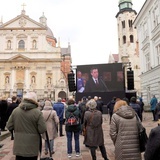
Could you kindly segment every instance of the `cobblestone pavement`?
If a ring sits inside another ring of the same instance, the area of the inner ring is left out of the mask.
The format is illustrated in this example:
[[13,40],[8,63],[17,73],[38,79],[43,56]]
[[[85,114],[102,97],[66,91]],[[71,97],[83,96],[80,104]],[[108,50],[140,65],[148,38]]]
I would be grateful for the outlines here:
[[[0,144],[4,144],[4,145],[0,150],[0,160],[14,160],[15,158],[15,157],[12,152],[13,143],[14,142],[10,140],[10,137],[8,137],[2,140],[2,136],[3,136],[9,133],[7,132],[2,132],[2,135],[0,140]],[[104,135],[105,139],[105,144],[109,160],[115,160],[114,155],[114,147],[112,142],[109,136],[109,127],[110,129],[109,122],[109,116],[108,114],[104,114],[103,117],[104,121],[103,126]],[[66,136],[62,136],[64,137],[59,137],[55,139],[55,153],[53,156],[54,160],[68,160],[67,154],[66,151],[67,150],[66,145]],[[91,160],[89,149],[87,148],[83,145],[83,136],[80,136],[80,138],[81,156],[77,158],[75,155],[75,153],[73,153],[71,160]],[[148,135],[150,131],[150,130],[155,127],[157,126],[157,122],[152,121],[152,113],[148,112],[145,112],[143,116],[143,124],[146,128]],[[97,150],[97,160],[103,160],[103,158],[102,158],[99,150]],[[45,157],[44,153],[44,141],[43,143],[43,148],[42,157]],[[143,153],[142,156],[143,158]],[[74,145],[73,146],[74,148]]]

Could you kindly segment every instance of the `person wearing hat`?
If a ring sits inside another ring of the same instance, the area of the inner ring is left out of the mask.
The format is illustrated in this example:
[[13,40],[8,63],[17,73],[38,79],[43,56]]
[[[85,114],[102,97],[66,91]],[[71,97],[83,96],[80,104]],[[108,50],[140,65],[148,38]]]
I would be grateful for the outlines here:
[[151,130],[149,136],[149,138],[147,142],[146,149],[144,155],[145,160],[160,160],[160,142],[159,144],[160,140],[160,133],[159,135],[160,131],[160,118],[158,121],[158,126],[152,129]]
[[[50,101],[46,100],[45,103],[44,107],[42,111],[43,115],[44,118],[46,123],[47,129],[49,140],[51,151],[52,155],[53,154],[55,153],[54,148],[54,140],[57,136],[58,138],[58,134],[57,130],[58,132],[57,128],[59,123],[59,119],[55,110],[54,111],[52,105]],[[48,153],[48,145],[47,140],[45,134],[45,132],[42,136],[45,140],[45,155],[49,154]]]
[[88,101],[86,105],[89,109],[89,110],[85,112],[84,119],[84,126],[82,126],[86,128],[86,134],[84,138],[84,144],[88,147],[89,147],[91,153],[92,159],[92,160],[96,160],[96,149],[99,147],[100,150],[103,158],[105,159],[103,160],[108,160],[106,151],[104,143],[104,138],[102,126],[103,121],[102,114],[99,110],[96,109],[97,104],[95,100],[93,99],[92,99]]
[[15,108],[10,116],[6,126],[8,130],[14,130],[14,137],[13,154],[16,155],[16,160],[28,159],[33,160],[37,160],[39,152],[40,144],[40,134],[43,134],[46,130],[46,126],[45,121],[43,117],[42,112],[38,109],[37,96],[34,92],[28,92],[23,99],[19,106]]

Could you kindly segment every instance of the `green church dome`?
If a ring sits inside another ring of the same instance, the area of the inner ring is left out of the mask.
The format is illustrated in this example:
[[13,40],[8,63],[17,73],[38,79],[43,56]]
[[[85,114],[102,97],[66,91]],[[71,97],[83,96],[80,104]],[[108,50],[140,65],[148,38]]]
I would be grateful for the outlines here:
[[135,10],[132,9],[132,4],[133,6],[132,1],[133,0],[119,0],[119,5],[118,3],[119,9],[119,11],[116,16],[117,18],[119,14],[125,12],[123,11],[127,11],[132,12],[130,11],[135,12],[135,14],[137,14]]
[[128,2],[132,3],[132,0],[119,0],[119,4],[124,2]]
[[121,10],[128,9],[132,9],[132,0],[119,0],[119,9]]

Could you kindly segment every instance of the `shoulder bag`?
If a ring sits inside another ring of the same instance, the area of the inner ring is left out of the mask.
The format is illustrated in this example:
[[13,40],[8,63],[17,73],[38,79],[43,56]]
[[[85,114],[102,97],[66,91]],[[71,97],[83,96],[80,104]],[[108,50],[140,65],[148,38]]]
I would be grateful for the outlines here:
[[87,131],[87,127],[88,123],[89,125],[93,117],[94,113],[95,112],[93,112],[90,117],[89,122],[89,123],[88,122],[86,126],[83,127],[82,134],[84,136],[86,136]]
[[139,133],[139,138],[140,152],[144,152],[146,148],[147,140],[148,142],[148,136],[147,136],[145,127],[143,127],[139,118],[137,114],[136,115],[137,122]]

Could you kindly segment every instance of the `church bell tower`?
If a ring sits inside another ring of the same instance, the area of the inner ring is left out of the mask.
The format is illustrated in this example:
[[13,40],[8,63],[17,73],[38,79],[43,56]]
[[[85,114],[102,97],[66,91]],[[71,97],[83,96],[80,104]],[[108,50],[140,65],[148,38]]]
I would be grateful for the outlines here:
[[[127,71],[127,65],[130,64],[130,66],[129,66],[134,72],[134,83],[135,89],[139,95],[140,93],[140,80],[139,76],[140,72],[140,63],[139,56],[138,47],[137,30],[134,28],[133,23],[136,17],[137,13],[136,11],[132,9],[132,0],[119,0],[119,5],[118,3],[119,11],[116,16],[117,20],[118,36],[118,47],[119,61],[123,63],[126,67],[125,70],[125,74]],[[127,77],[126,75],[125,77]]]

